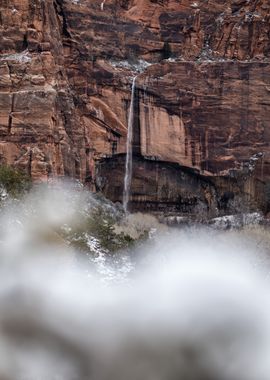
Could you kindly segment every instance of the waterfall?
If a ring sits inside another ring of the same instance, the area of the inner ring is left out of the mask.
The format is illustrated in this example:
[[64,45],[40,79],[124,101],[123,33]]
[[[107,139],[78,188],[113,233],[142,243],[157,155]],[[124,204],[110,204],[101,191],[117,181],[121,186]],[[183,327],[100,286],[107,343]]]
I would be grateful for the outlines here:
[[101,4],[101,9],[103,12],[104,8],[104,5],[106,0],[103,0]]
[[131,100],[129,112],[128,123],[128,130],[126,148],[126,156],[125,171],[124,184],[123,199],[123,203],[124,211],[127,212],[127,209],[129,200],[131,183],[132,173],[132,146],[133,134],[134,112],[134,100],[135,96],[136,80],[137,76],[135,76],[132,83]]

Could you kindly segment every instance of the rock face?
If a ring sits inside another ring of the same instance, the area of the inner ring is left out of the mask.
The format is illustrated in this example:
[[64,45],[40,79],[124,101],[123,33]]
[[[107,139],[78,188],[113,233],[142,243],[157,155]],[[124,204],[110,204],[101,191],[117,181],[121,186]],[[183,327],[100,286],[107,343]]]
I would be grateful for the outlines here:
[[58,13],[58,5],[52,1],[36,1],[26,0],[18,1],[1,1],[0,10],[0,47],[1,51],[0,62],[0,147],[1,161],[10,164],[14,164],[28,171],[34,179],[46,179],[50,176],[64,174],[81,177],[85,170],[84,135],[74,103],[64,65],[63,42],[62,30]]
[[136,85],[133,149],[135,155],[130,207],[155,210],[168,209],[173,211],[197,213],[199,209],[212,214],[258,208],[269,211],[270,185],[270,4],[268,0],[219,0],[215,1],[165,0],[3,0],[0,8],[0,160],[26,169],[36,180],[66,175],[75,177],[102,191],[111,199],[121,201],[123,185],[128,113],[130,101],[132,79],[137,74]]

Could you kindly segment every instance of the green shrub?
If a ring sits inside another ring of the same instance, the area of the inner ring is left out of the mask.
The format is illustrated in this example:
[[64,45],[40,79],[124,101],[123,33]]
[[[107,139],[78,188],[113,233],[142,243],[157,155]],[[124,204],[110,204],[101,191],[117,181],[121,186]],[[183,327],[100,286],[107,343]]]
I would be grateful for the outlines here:
[[86,232],[98,239],[102,248],[107,250],[110,252],[114,252],[124,248],[128,248],[134,241],[131,237],[122,233],[117,235],[115,232],[115,224],[116,222],[112,216],[107,213],[100,207],[99,207],[92,211],[90,216],[86,219],[84,228]]
[[0,186],[2,186],[7,192],[7,193],[13,197],[16,197],[22,194],[26,191],[30,189],[31,181],[29,176],[25,173],[18,169],[6,165],[2,165],[1,167],[0,165]]
[[77,250],[85,253],[89,252],[88,239],[92,238],[96,239],[97,248],[108,253],[113,253],[123,249],[127,249],[133,245],[135,241],[132,237],[123,233],[116,233],[115,228],[117,221],[117,217],[112,215],[103,208],[98,206],[93,209],[88,215],[81,215],[79,223],[60,230],[59,232],[62,237],[67,241]]

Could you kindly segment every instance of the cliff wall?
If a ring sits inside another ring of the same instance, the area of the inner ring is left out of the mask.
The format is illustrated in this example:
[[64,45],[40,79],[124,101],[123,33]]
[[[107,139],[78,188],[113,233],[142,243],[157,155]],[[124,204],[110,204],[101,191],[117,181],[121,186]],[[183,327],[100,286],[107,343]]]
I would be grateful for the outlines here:
[[[269,64],[270,46],[270,5],[268,0],[219,0],[215,1],[137,0],[3,0],[0,5],[0,160],[24,168],[37,180],[66,175],[75,177],[103,191],[113,200],[121,200],[123,181],[123,166],[132,78],[137,74],[135,103],[134,134],[135,174],[132,185],[132,202],[143,207],[162,207],[166,202],[185,212],[189,203],[206,205],[208,209],[218,209],[224,197],[240,207],[241,201],[234,202],[239,193],[244,205],[269,211],[270,154],[270,68]],[[188,169],[192,184],[171,180]],[[212,189],[206,197],[198,190],[206,180]],[[163,194],[159,196],[160,182],[166,177]],[[154,169],[155,174],[148,188],[146,180]],[[167,173],[163,179],[161,167]],[[171,172],[167,166],[174,165]]]

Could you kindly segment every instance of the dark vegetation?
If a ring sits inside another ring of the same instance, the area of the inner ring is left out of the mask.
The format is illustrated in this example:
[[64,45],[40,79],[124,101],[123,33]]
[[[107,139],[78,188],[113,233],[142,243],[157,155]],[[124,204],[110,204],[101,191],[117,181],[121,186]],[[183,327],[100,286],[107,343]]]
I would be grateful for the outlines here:
[[136,241],[130,236],[122,232],[117,234],[115,231],[115,226],[117,223],[117,218],[107,211],[102,206],[98,206],[87,215],[82,218],[80,223],[69,229],[62,230],[61,233],[62,237],[66,240],[77,250],[81,252],[87,252],[91,251],[91,246],[89,246],[89,241],[94,239],[96,243],[96,248],[99,250],[103,250],[108,253],[113,253],[117,251],[131,247]]
[[18,197],[22,195],[29,190],[30,190],[31,186],[31,180],[29,176],[27,174],[20,170],[7,165],[1,165],[0,168],[0,185],[2,192],[6,192],[8,196],[14,197]]

